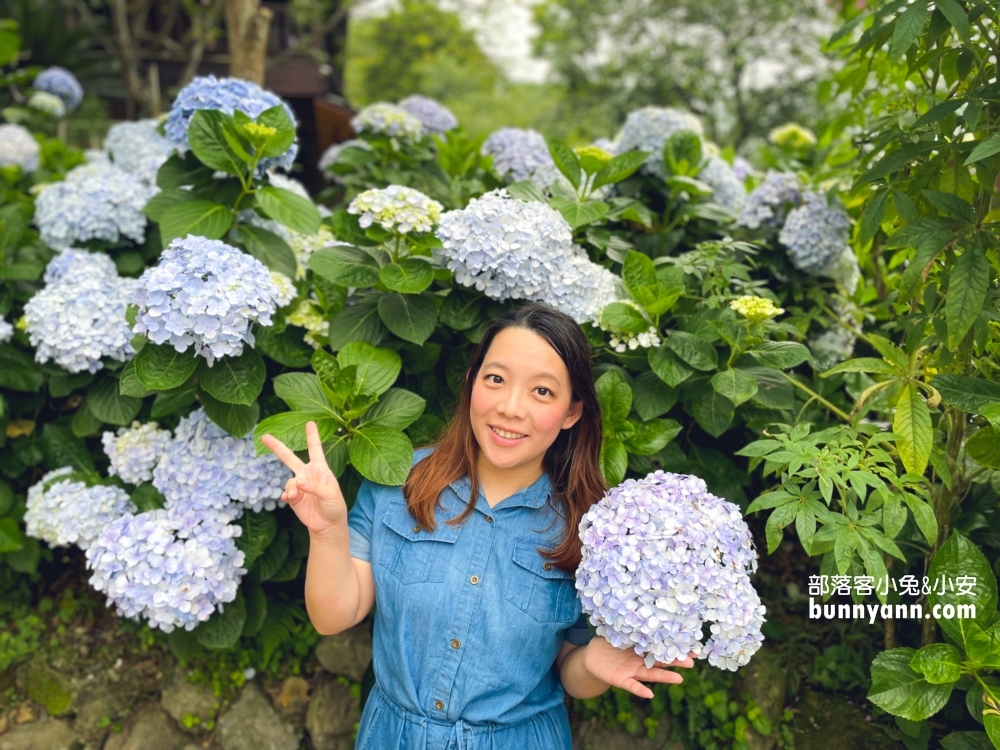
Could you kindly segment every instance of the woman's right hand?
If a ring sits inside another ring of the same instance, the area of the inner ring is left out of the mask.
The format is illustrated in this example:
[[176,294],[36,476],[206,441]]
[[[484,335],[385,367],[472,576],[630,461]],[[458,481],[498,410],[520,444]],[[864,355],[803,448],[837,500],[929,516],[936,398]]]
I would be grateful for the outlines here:
[[305,425],[309,459],[308,465],[279,440],[266,433],[260,440],[296,475],[287,481],[281,499],[286,501],[311,533],[320,535],[346,523],[348,512],[346,503],[336,478],[327,463],[316,424],[311,421]]

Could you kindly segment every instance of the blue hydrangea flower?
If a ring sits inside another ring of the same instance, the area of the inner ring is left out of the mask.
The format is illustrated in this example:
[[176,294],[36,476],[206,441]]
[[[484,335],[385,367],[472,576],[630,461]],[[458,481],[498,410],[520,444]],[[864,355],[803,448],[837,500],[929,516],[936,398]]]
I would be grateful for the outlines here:
[[386,135],[394,138],[401,137],[416,140],[422,136],[423,126],[420,120],[414,115],[394,104],[386,102],[378,102],[362,108],[351,121],[351,126],[358,134],[366,132]]
[[[196,110],[215,110],[231,115],[238,109],[252,119],[256,119],[262,112],[282,104],[293,124],[297,124],[292,108],[279,97],[251,82],[235,78],[218,79],[213,75],[195,78],[179,92],[166,121],[165,132],[168,139],[181,151],[186,151],[188,147],[187,132],[191,118]],[[299,148],[297,137],[288,150],[279,157],[262,159],[259,166],[263,172],[275,166],[287,170],[291,169]]]
[[119,476],[125,483],[136,484],[151,481],[153,474],[153,468],[164,453],[172,438],[169,430],[158,429],[157,422],[152,422],[145,424],[135,421],[130,428],[120,427],[117,432],[105,431],[102,436],[102,443],[104,450],[110,461],[109,476]]
[[539,187],[547,187],[553,183],[559,174],[544,138],[537,130],[505,127],[491,133],[484,142],[481,149],[482,153],[493,157],[494,171],[509,182],[516,182],[530,178]]
[[398,102],[398,106],[405,111],[421,120],[424,132],[442,134],[458,126],[458,120],[451,111],[435,99],[417,94],[406,97]]
[[121,169],[134,175],[145,182],[155,184],[157,171],[174,151],[174,145],[156,131],[158,121],[154,119],[147,119],[134,122],[122,122],[111,127],[105,137],[104,146],[112,162]]
[[319,170],[324,173],[326,177],[335,182],[340,182],[340,176],[331,169],[338,161],[344,149],[351,148],[356,148],[368,151],[372,150],[371,145],[366,141],[359,139],[350,139],[345,141],[331,145],[322,155],[317,165]]
[[85,92],[78,80],[70,71],[58,66],[51,66],[37,75],[31,86],[37,90],[42,91],[58,96],[64,103],[68,112],[77,108],[82,101]]
[[[579,527],[583,550],[576,583],[584,609],[598,633],[618,648],[632,648],[651,667],[654,661],[670,662],[693,652],[714,666],[734,671],[748,662],[764,640],[760,630],[765,610],[748,577],[757,567],[752,537],[738,507],[711,494],[700,477],[655,471],[641,480],[629,479],[612,489],[584,515]],[[710,622],[710,637],[702,642],[702,626]]]
[[49,261],[44,271],[43,280],[47,285],[67,278],[71,281],[86,276],[112,277],[117,275],[117,269],[111,257],[105,253],[95,252],[73,248],[68,248],[61,251]]
[[119,615],[134,619],[145,618],[150,626],[169,633],[178,626],[190,631],[236,597],[240,580],[245,573],[243,552],[236,547],[235,538],[241,535],[242,528],[231,523],[225,514],[209,510],[174,510],[164,509],[135,514],[128,513],[109,525],[93,542],[86,552],[87,568],[93,572],[88,582],[107,596],[107,606],[114,605]]
[[784,221],[789,209],[800,205],[803,186],[797,175],[791,172],[781,172],[774,170],[768,170],[761,184],[748,195],[737,218],[737,224],[755,230],[764,227],[778,229]]
[[1,124],[0,129],[0,167],[13,166],[18,166],[26,173],[32,173],[40,167],[40,147],[38,143],[29,131],[21,125],[13,124]]
[[665,176],[663,165],[663,147],[671,135],[682,130],[692,131],[703,138],[704,130],[699,119],[689,112],[669,107],[648,106],[630,112],[617,139],[617,155],[632,150],[641,150],[651,152],[643,168],[661,178]]
[[739,211],[747,197],[746,189],[742,182],[736,175],[732,167],[723,159],[716,155],[711,155],[698,175],[699,180],[713,187],[712,202],[724,207],[735,213]]
[[813,355],[817,371],[823,371],[852,357],[857,337],[848,326],[857,327],[854,318],[858,311],[853,302],[835,296],[831,306],[841,322],[831,321],[823,331],[810,336],[807,343]]
[[61,249],[91,240],[115,243],[126,240],[143,243],[148,219],[140,212],[158,189],[139,180],[132,175],[115,167],[99,164],[85,165],[72,170],[65,181],[46,185],[38,194],[34,219],[44,243],[55,249]]
[[435,233],[444,246],[433,250],[435,260],[454,272],[456,281],[465,286],[475,287],[493,299],[533,299],[548,289],[552,276],[568,262],[569,258],[582,252],[572,244],[572,230],[561,214],[544,203],[520,201],[511,197],[503,189],[492,191],[472,200],[465,208],[444,213]]
[[82,481],[71,479],[72,467],[64,467],[45,474],[40,481],[28,489],[26,504],[27,508],[24,517],[28,536],[43,540],[52,546],[66,546],[74,544],[85,550],[105,527],[125,514],[136,510],[127,493],[119,487],[108,485],[97,485],[89,487]]
[[260,261],[221,241],[190,235],[175,239],[164,250],[156,267],[147,270],[140,279],[135,301],[140,309],[133,332],[143,334],[156,344],[170,343],[179,353],[191,346],[212,365],[217,357],[241,355],[244,343],[253,345],[254,337],[249,327],[253,322],[269,327],[278,290],[271,279],[270,272]]
[[108,272],[100,254],[90,254],[94,260],[92,267],[87,268],[83,259],[76,256],[74,272],[67,275],[52,274],[57,280],[48,284],[28,301],[24,308],[25,327],[31,344],[36,347],[35,360],[41,363],[51,360],[70,372],[95,372],[103,367],[102,358],[106,357],[121,362],[127,361],[136,353],[131,345],[131,333],[125,317],[126,310],[137,284],[135,279],[119,277]]
[[604,307],[626,296],[619,288],[621,279],[609,270],[593,262],[582,251],[578,254],[570,256],[551,273],[548,287],[541,292],[539,300],[567,314],[578,323],[590,322],[596,323]]
[[27,106],[50,115],[55,118],[60,119],[64,117],[66,113],[66,106],[63,100],[57,96],[44,91],[36,91],[29,96]]
[[732,168],[738,180],[744,183],[747,178],[756,174],[756,171],[751,163],[746,159],[738,155],[734,157]]
[[237,438],[227,433],[208,419],[203,410],[199,409],[180,420],[173,439],[167,446],[153,472],[153,484],[166,498],[168,507],[179,508],[212,509],[236,518],[246,511],[274,510],[290,474],[273,453],[256,456],[251,436]]
[[14,329],[11,323],[5,319],[0,318],[0,343],[8,343],[13,337]]
[[790,211],[778,236],[779,242],[786,247],[789,258],[794,266],[805,273],[814,274],[822,273],[843,254],[850,235],[850,222],[848,214],[839,201],[828,202],[826,196],[821,193],[806,192],[803,205]]

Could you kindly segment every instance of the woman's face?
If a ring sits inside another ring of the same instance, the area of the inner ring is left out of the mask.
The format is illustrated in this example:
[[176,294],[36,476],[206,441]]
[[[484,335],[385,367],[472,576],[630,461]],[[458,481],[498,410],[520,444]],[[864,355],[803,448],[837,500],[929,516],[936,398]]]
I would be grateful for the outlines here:
[[[582,401],[573,401],[569,373],[562,359],[546,340],[532,331],[511,326],[503,330],[494,337],[473,384],[470,417],[474,433],[481,449],[480,458],[496,469],[540,468],[545,454],[562,430],[574,425],[582,414]],[[506,436],[496,433],[499,428]]]

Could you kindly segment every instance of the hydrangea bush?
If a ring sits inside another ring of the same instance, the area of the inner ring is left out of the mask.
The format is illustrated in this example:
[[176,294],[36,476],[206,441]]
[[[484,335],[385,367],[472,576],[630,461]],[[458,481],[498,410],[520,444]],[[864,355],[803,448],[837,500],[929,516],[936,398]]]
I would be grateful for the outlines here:
[[11,166],[20,167],[24,172],[29,173],[36,171],[40,163],[40,146],[29,130],[18,124],[1,124],[0,129],[0,167]]
[[57,96],[63,103],[67,112],[75,109],[81,104],[84,94],[83,88],[77,79],[70,71],[58,66],[51,66],[40,72],[35,78],[32,85],[36,90]]
[[27,507],[24,518],[28,535],[45,541],[52,546],[75,545],[85,551],[105,528],[128,512],[134,512],[136,508],[125,491],[117,486],[100,484],[89,486],[75,477],[72,467],[65,467],[46,473],[38,483],[32,486],[27,493]]

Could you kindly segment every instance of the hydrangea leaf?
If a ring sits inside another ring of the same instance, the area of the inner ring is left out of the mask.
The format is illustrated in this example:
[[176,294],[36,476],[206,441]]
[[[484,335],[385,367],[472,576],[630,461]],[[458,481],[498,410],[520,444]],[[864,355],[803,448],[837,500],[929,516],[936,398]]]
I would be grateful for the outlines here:
[[653,372],[664,382],[671,387],[677,387],[682,383],[692,374],[693,370],[677,358],[669,347],[664,343],[659,347],[649,350],[648,359]]
[[916,652],[911,648],[897,648],[878,654],[871,666],[872,685],[867,698],[890,714],[914,721],[921,721],[930,717],[945,705],[953,688],[953,684],[933,685],[909,666]]
[[957,643],[965,644],[969,625],[975,623],[981,628],[987,628],[997,606],[997,583],[989,562],[980,550],[960,532],[953,532],[937,552],[931,562],[928,574],[930,581],[936,581],[944,577],[945,581],[960,579],[969,583],[970,594],[960,596],[957,591],[946,589],[940,593],[934,588],[928,596],[928,603],[931,607],[949,605],[957,609],[960,605],[974,604],[976,611],[975,618],[942,618],[937,621],[942,630]]
[[199,386],[216,399],[225,403],[249,406],[254,403],[261,392],[266,378],[266,368],[262,358],[255,350],[246,347],[239,356],[219,357],[211,367],[202,358],[197,371]]
[[198,398],[201,403],[205,413],[209,419],[231,435],[241,438],[245,437],[255,426],[259,417],[259,404],[246,405],[230,404],[218,400],[199,388]]
[[948,684],[957,681],[961,675],[962,666],[960,653],[952,646],[944,643],[937,643],[920,648],[913,656],[910,662],[910,667],[916,672],[922,674],[927,681],[932,684]]
[[216,110],[201,109],[194,112],[190,120],[187,133],[188,145],[196,157],[207,166],[235,176],[242,175],[249,167],[245,159],[235,152],[224,136],[225,128],[233,128],[231,118],[224,113]]
[[180,412],[195,402],[197,391],[197,384],[193,380],[187,382],[180,387],[157,393],[154,399],[150,414],[152,418],[156,419]]
[[347,246],[335,246],[321,249],[312,255],[308,261],[308,267],[316,273],[334,284],[364,288],[374,286],[380,279],[379,263],[368,253],[358,248]]
[[142,406],[142,399],[120,395],[118,381],[114,378],[107,378],[93,386],[88,392],[86,404],[93,414],[104,422],[111,424],[125,426],[130,425]]
[[575,190],[580,188],[581,168],[579,159],[572,149],[564,142],[556,139],[548,139],[548,148],[553,161],[558,169],[569,181]]
[[275,535],[255,562],[255,569],[261,581],[270,580],[280,569],[287,559],[290,549],[290,541],[287,528],[281,528]]
[[287,367],[296,368],[303,368],[309,365],[310,359],[315,350],[304,340],[305,329],[295,326],[288,326],[285,330],[278,332],[272,327],[262,327],[255,332],[255,348],[271,359]]
[[759,345],[748,353],[762,365],[779,369],[788,369],[808,360],[811,355],[807,346],[794,342],[784,342],[768,341]]
[[439,311],[439,316],[442,323],[457,331],[464,331],[478,324],[483,318],[485,312],[481,296],[471,295],[467,296],[462,293],[459,288],[453,288],[445,299]]
[[10,345],[0,345],[0,387],[22,392],[37,392],[41,387],[44,381],[44,377],[41,371],[30,356]]
[[273,383],[275,394],[285,402],[291,410],[316,412],[320,414],[331,410],[332,406],[322,388],[319,377],[309,373],[285,373],[274,378]]
[[247,616],[241,636],[252,638],[258,635],[266,617],[268,598],[258,580],[248,580],[249,577],[245,577],[241,588],[245,597],[247,612]]
[[965,446],[967,455],[982,466],[1000,470],[1000,434],[994,426],[987,426],[980,429],[968,439]]
[[[715,347],[703,338],[693,334],[675,330],[670,332],[664,345],[686,364],[694,369],[706,371],[715,369],[718,364],[718,356]],[[672,385],[679,384],[667,382]]]
[[247,615],[246,604],[242,592],[238,590],[235,599],[229,603],[217,605],[217,611],[205,622],[194,629],[200,644],[206,648],[217,650],[230,649],[237,645],[244,628]]
[[633,379],[632,385],[633,401],[633,406],[640,417],[645,421],[651,420],[664,414],[672,408],[677,400],[677,391],[665,383],[655,372],[647,371]]
[[616,369],[610,369],[599,377],[595,383],[596,390],[600,405],[603,419],[607,429],[612,429],[615,424],[626,420],[631,409],[632,401],[632,391],[620,370]]
[[0,554],[15,552],[20,551],[24,546],[24,537],[16,520],[10,517],[0,518]]
[[1000,383],[985,380],[968,376],[956,375],[940,375],[931,380],[930,385],[938,391],[945,403],[962,411],[978,415],[984,407],[992,403],[1000,403]]
[[406,294],[416,294],[428,288],[434,280],[434,268],[425,260],[417,258],[404,258],[400,262],[387,264],[379,270],[379,278],[385,286],[394,291]]
[[257,124],[270,127],[275,129],[275,134],[268,139],[261,152],[264,157],[280,157],[288,151],[294,142],[296,134],[296,128],[283,104],[279,104],[262,112],[256,119]]
[[737,407],[751,398],[757,393],[758,385],[753,375],[744,370],[731,368],[717,373],[710,381],[712,386],[717,392],[726,397]]
[[190,351],[182,353],[169,344],[157,345],[148,342],[134,358],[136,374],[142,384],[152,390],[169,390],[180,386],[194,373],[198,365],[198,358]]
[[361,300],[353,306],[347,306],[330,320],[329,347],[336,352],[351,342],[356,341],[366,341],[373,344],[378,344],[386,333],[379,312],[379,296],[374,296]]
[[639,455],[652,455],[657,453],[681,431],[681,425],[673,419],[655,419],[635,424],[635,433],[623,442],[629,452]]
[[407,434],[394,429],[375,425],[362,427],[355,433],[348,449],[352,466],[364,477],[376,483],[387,485],[402,485],[405,481],[413,462],[413,447]]
[[600,315],[601,323],[604,326],[630,333],[642,333],[648,330],[651,325],[641,312],[631,305],[623,302],[613,302],[603,308]]
[[437,309],[431,299],[422,295],[399,294],[394,292],[381,296],[378,301],[378,312],[382,322],[392,333],[405,340],[421,346],[433,332],[437,322]]
[[264,228],[246,224],[240,224],[233,229],[236,239],[246,252],[256,258],[271,270],[280,272],[292,279],[296,278],[297,264],[294,253],[286,241],[278,235]]
[[97,472],[92,457],[83,441],[73,434],[71,430],[59,425],[48,423],[43,426],[40,439],[42,452],[45,459],[46,466],[52,469],[69,466],[80,472]]
[[731,400],[711,388],[705,388],[692,400],[691,409],[692,413],[699,425],[712,437],[718,437],[726,431],[732,422],[735,412],[735,406]]
[[628,453],[624,444],[620,440],[609,438],[603,441],[600,449],[599,462],[606,481],[609,486],[615,486],[621,483],[627,470],[628,462]]
[[232,212],[228,207],[212,201],[195,200],[176,204],[164,210],[159,226],[161,238],[164,246],[175,239],[195,235],[211,239],[220,239],[225,236],[232,222]]
[[602,219],[608,214],[610,207],[607,203],[597,200],[580,201],[567,198],[553,198],[549,202],[552,207],[559,211],[573,230],[585,225],[593,223]]
[[394,384],[402,368],[402,360],[398,353],[390,349],[377,347],[365,342],[358,341],[347,345],[341,349],[336,358],[341,368],[346,368],[353,365],[357,367],[357,387],[355,392],[382,394]]
[[273,415],[261,421],[254,429],[253,438],[257,456],[269,452],[260,440],[262,435],[269,434],[281,441],[292,451],[307,450],[305,427],[309,421],[315,422],[322,442],[330,441],[335,438],[339,424],[326,413],[317,411],[293,411]]
[[649,152],[636,150],[630,150],[616,156],[600,171],[595,176],[592,187],[595,189],[627,179],[649,158]]
[[362,420],[362,424],[387,427],[402,430],[408,427],[423,414],[426,404],[425,399],[416,394],[406,390],[397,388],[389,388],[366,413]]
[[255,194],[257,204],[264,214],[295,231],[309,235],[315,234],[319,230],[321,223],[321,217],[315,205],[308,199],[288,190],[268,185],[258,189]]
[[86,437],[92,435],[100,429],[104,423],[94,415],[84,403],[74,413],[70,423],[71,430],[76,437]]

